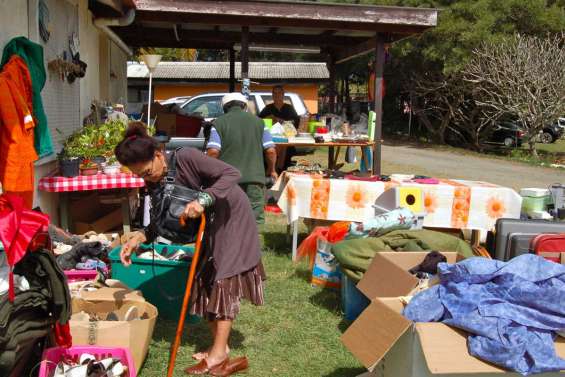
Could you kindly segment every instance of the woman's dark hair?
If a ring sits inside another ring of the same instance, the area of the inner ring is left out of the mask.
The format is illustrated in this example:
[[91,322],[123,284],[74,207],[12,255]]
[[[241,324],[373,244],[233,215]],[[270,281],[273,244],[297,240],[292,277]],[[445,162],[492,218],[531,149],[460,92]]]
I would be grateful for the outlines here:
[[154,157],[155,153],[158,149],[158,144],[147,132],[147,128],[143,122],[138,121],[134,121],[129,123],[128,127],[125,133],[124,138],[115,148],[114,152],[117,159],[122,165],[129,166],[133,164],[151,161]]

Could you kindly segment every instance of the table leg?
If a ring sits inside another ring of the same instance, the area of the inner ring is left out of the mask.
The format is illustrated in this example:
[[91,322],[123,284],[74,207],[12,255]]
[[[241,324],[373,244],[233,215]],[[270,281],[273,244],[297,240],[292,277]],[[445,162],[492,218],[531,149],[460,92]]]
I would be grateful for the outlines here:
[[334,169],[335,165],[334,164],[334,147],[332,146],[331,145],[328,149],[328,169],[330,170]]
[[60,227],[64,230],[68,232],[70,231],[70,225],[69,202],[69,194],[66,192],[61,192],[59,196],[59,217]]
[[365,147],[361,147],[362,161],[364,161],[365,169],[366,167],[367,172],[373,172],[373,169],[369,169],[370,163],[368,157],[368,153],[367,155]]
[[337,164],[339,157],[341,149],[342,148],[338,146],[336,152],[334,156],[333,164],[333,168],[334,170],[337,166]]
[[293,229],[292,242],[292,262],[296,261],[297,255],[298,231],[299,219],[297,219],[291,225]]
[[473,229],[471,235],[471,246],[475,247],[480,245],[480,234],[481,236],[480,230],[476,229]]
[[130,213],[129,194],[130,193],[126,192],[124,197],[122,197],[121,204],[122,217],[124,234],[127,233],[131,232]]

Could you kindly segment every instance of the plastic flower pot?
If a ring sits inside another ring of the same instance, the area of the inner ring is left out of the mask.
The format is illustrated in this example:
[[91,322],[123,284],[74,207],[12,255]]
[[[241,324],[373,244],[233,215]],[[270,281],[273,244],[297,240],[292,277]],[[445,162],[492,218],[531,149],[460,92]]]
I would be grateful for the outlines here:
[[80,160],[78,159],[67,159],[63,160],[60,160],[59,163],[60,174],[64,177],[75,177],[79,175],[80,173]]
[[121,165],[119,164],[115,164],[111,165],[107,165],[103,167],[103,170],[104,174],[109,175],[119,174],[121,170]]

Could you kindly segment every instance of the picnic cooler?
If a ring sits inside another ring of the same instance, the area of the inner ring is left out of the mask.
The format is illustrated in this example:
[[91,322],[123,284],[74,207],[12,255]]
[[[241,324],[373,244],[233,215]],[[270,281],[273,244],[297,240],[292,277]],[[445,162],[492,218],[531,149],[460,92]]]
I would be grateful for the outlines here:
[[550,195],[549,189],[525,188],[520,190],[520,194],[523,198],[522,203],[522,212],[528,214],[533,212],[537,212],[546,211],[547,207],[552,201]]
[[55,371],[57,363],[63,359],[70,359],[77,362],[82,354],[90,354],[96,357],[97,360],[113,357],[115,358],[119,358],[122,364],[127,367],[127,371],[124,376],[127,377],[137,377],[136,369],[133,360],[132,356],[129,350],[125,348],[110,347],[90,346],[74,346],[67,349],[60,347],[54,347],[45,350],[43,354],[38,377],[51,377]]
[[[123,266],[120,260],[121,245],[113,249],[109,254],[112,270],[112,278],[119,280],[132,289],[140,290],[146,300],[157,307],[161,318],[172,320],[178,320],[180,313],[190,266],[190,262],[182,261],[142,259],[132,254],[132,264],[128,267]],[[154,249],[157,253],[161,254],[166,250],[172,252],[184,250],[192,254],[195,249],[191,246],[152,244],[141,245],[141,251]],[[190,323],[195,323],[199,321],[199,317],[189,315],[186,320]]]
[[561,263],[561,254],[565,252],[565,233],[560,234],[541,234],[533,238],[530,245],[530,250],[536,254],[546,259],[557,263]]

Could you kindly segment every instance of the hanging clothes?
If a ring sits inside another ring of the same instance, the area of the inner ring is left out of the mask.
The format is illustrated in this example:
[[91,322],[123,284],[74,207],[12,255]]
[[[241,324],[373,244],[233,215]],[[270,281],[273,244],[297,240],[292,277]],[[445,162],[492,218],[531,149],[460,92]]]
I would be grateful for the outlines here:
[[38,158],[34,145],[34,130],[35,124],[25,96],[31,92],[31,79],[24,60],[17,56],[13,56],[0,73],[0,179],[4,192],[11,192],[24,198],[28,209],[32,207],[34,186],[34,168],[33,164]]
[[14,55],[19,56],[25,61],[31,77],[32,89],[32,106],[31,108],[36,125],[34,137],[34,146],[39,157],[44,157],[53,153],[53,145],[41,96],[41,92],[46,82],[46,73],[44,63],[43,47],[35,43],[24,37],[18,37],[11,40],[4,48],[2,58],[0,65],[0,69],[4,67]]
[[[0,195],[0,241],[4,246],[8,264],[11,268],[21,260],[27,252],[30,244],[38,232],[43,231],[47,232],[49,223],[49,217],[44,214],[24,208],[23,199],[13,195],[8,194]],[[14,287],[12,270],[10,270],[9,283],[9,296],[11,301],[13,301],[14,295]],[[0,88],[0,94],[2,93]]]

